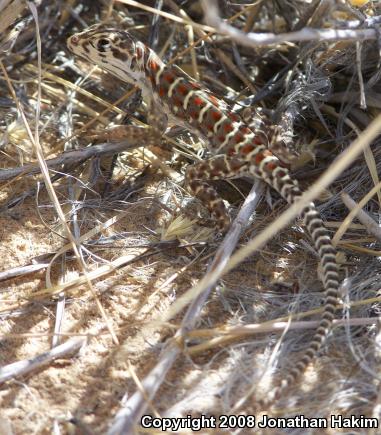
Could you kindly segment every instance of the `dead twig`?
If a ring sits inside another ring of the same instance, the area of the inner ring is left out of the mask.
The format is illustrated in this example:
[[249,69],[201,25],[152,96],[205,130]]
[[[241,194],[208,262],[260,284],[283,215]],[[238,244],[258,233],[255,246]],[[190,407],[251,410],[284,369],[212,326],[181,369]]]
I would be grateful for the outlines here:
[[[63,165],[79,164],[91,158],[116,154],[125,151],[147,145],[149,140],[147,137],[147,129],[135,126],[131,126],[132,130],[131,131],[135,130],[131,137],[120,142],[114,143],[110,143],[108,142],[77,150],[66,152],[55,158],[46,160],[47,167],[51,169],[59,167]],[[32,175],[40,173],[41,169],[37,162],[19,167],[0,170],[0,181],[6,181],[22,175]]]
[[[345,192],[340,195],[344,203],[348,208],[351,212],[351,217],[350,222],[354,214],[360,222],[364,225],[367,230],[369,234],[371,234],[376,237],[381,242],[381,229],[375,220],[365,212],[362,208],[362,203],[357,203]],[[376,188],[381,189],[381,184],[380,182]]]
[[71,339],[62,344],[57,346],[46,352],[36,356],[30,359],[18,361],[7,365],[0,368],[0,384],[16,377],[22,376],[40,368],[59,358],[65,357],[79,351],[85,344],[88,338],[79,338]]
[[230,25],[220,17],[216,0],[201,0],[206,22],[209,26],[214,27],[217,32],[224,35],[245,46],[253,47],[284,43],[286,42],[319,41],[324,42],[350,40],[355,41],[361,41],[373,39],[377,39],[377,32],[373,29],[316,29],[306,27],[298,31],[279,34],[275,34],[270,32],[266,33],[253,33],[255,32],[246,33]]
[[[141,383],[143,390],[136,391],[116,415],[109,431],[107,435],[117,435],[133,433],[133,430],[144,411],[148,405],[147,400],[152,400],[158,389],[164,380],[166,375],[181,352],[179,345],[183,342],[184,338],[189,331],[195,324],[199,317],[200,313],[216,282],[215,280],[210,280],[202,293],[196,295],[186,313],[179,329],[168,345],[163,351],[156,365]],[[213,271],[218,272],[223,270],[229,259],[240,237],[256,207],[264,189],[264,183],[257,179],[252,189],[241,208],[228,233],[224,239],[211,264],[208,269],[207,274]]]

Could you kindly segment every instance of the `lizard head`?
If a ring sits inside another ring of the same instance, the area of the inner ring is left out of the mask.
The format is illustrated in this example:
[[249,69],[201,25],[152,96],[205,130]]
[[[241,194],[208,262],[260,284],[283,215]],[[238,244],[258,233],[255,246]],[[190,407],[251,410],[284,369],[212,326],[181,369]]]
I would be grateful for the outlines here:
[[136,84],[144,78],[145,51],[146,47],[134,38],[126,31],[108,27],[101,25],[94,25],[83,31],[70,36],[67,40],[67,47],[75,54],[98,66],[116,76],[122,80],[132,84]]

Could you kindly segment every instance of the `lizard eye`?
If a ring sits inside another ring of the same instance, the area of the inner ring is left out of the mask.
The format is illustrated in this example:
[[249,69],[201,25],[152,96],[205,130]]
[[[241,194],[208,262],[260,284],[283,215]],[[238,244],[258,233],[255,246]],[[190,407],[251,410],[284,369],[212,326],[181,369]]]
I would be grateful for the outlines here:
[[105,49],[110,47],[111,43],[109,39],[105,38],[101,38],[98,42],[98,48]]
[[70,39],[71,43],[76,46],[78,45],[79,41],[79,37],[76,35],[72,35]]

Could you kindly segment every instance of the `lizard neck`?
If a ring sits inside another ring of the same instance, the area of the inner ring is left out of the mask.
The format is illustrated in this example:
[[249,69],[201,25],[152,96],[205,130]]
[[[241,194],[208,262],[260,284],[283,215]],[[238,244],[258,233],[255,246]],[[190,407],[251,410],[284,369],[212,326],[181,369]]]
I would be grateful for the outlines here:
[[165,64],[156,53],[143,43],[136,40],[134,49],[130,55],[118,57],[117,52],[114,56],[113,61],[101,66],[106,70],[119,78],[123,81],[139,87],[142,92],[144,100],[149,103],[153,97],[155,97],[151,75],[153,71],[158,71],[165,68]]

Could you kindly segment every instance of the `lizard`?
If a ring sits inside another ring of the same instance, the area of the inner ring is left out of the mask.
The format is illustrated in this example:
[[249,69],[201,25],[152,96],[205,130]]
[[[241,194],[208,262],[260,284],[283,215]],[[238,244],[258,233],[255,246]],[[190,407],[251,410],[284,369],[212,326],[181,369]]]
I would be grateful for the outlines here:
[[[188,167],[185,174],[186,183],[191,193],[202,201],[209,210],[219,229],[224,231],[231,224],[225,205],[213,187],[208,184],[207,180],[229,179],[248,175],[263,180],[274,189],[290,204],[299,200],[302,192],[297,181],[292,177],[288,168],[281,160],[268,149],[268,139],[265,130],[248,127],[237,114],[230,111],[226,102],[216,96],[174,64],[167,64],[151,49],[127,31],[97,24],[69,37],[67,41],[68,48],[75,54],[96,65],[127,83],[136,85],[141,89],[143,98],[149,106],[158,109],[167,116],[169,121],[184,127],[204,141],[213,157]],[[305,206],[300,215],[319,255],[322,271],[322,278],[324,289],[324,309],[312,339],[300,358],[265,399],[259,400],[262,406],[270,405],[279,399],[287,389],[294,385],[317,356],[331,329],[339,296],[339,272],[336,260],[336,251],[332,244],[330,236],[315,205],[312,202]]]

